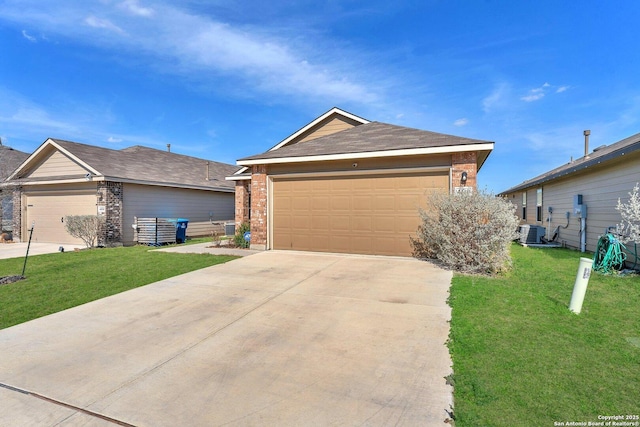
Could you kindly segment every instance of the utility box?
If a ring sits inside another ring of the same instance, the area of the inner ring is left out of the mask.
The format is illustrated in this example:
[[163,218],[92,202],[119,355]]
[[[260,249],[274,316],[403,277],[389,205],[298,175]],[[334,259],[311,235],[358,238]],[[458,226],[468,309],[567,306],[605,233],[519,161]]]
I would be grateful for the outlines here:
[[583,202],[583,195],[579,194],[575,195],[574,196],[574,201],[573,205],[574,210],[574,214],[579,217],[585,217],[586,219],[586,207]]

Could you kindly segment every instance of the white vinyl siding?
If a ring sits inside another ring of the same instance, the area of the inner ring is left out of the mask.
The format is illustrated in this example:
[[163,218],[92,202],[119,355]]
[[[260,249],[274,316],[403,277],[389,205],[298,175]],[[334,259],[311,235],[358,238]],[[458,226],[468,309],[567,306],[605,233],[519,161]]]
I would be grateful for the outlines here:
[[208,236],[214,228],[210,220],[214,222],[233,222],[235,214],[234,193],[225,193],[201,190],[196,190],[154,186],[148,186],[133,184],[124,184],[123,193],[123,243],[130,243],[135,241],[134,231],[132,227],[135,217],[166,218],[188,218],[187,236]]

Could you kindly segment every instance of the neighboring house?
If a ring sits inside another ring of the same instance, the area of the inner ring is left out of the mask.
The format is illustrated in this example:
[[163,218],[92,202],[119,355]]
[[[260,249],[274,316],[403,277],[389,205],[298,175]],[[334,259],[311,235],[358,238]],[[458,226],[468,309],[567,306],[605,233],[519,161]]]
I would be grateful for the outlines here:
[[[610,145],[598,147],[590,153],[588,149],[588,138],[589,132],[585,130],[585,156],[561,166],[504,191],[500,195],[506,197],[517,207],[516,212],[523,224],[537,225],[546,228],[546,239],[553,239],[571,248],[595,251],[599,237],[605,233],[608,227],[612,227],[621,222],[621,217],[616,208],[619,198],[625,203],[629,198],[629,193],[640,180],[640,133]],[[578,200],[581,199],[583,207],[578,209]]]
[[107,226],[98,243],[106,245],[132,244],[136,239],[133,225],[136,218],[186,218],[190,221],[187,228],[187,236],[209,235],[214,226],[213,222],[233,221],[234,209],[234,186],[224,178],[238,170],[236,166],[139,146],[116,150],[49,138],[22,163],[3,185],[17,186],[14,192],[14,237],[27,238],[31,224],[35,222],[33,241],[60,243],[82,243],[65,232],[64,217],[70,215],[104,215]]
[[[20,151],[4,145],[0,142],[0,182],[4,181],[20,164],[28,158],[29,154]],[[8,231],[9,232],[13,230],[13,192],[9,189],[4,189],[0,186],[0,232]]]
[[415,233],[420,223],[418,208],[425,207],[429,193],[435,191],[453,192],[459,188],[476,188],[476,175],[493,148],[495,143],[369,121],[335,107],[282,141],[265,153],[240,159],[236,163],[244,168],[226,179],[236,181],[236,228],[243,222],[251,222],[251,247],[259,249],[279,249],[408,256],[412,253],[409,237]]

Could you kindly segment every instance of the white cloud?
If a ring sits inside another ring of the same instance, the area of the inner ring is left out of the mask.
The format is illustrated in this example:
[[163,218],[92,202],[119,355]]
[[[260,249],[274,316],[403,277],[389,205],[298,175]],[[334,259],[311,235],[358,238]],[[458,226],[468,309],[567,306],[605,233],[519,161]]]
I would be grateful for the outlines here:
[[92,15],[86,17],[84,21],[86,25],[94,28],[105,29],[118,33],[122,34],[125,32],[121,28],[109,21],[111,20],[98,18]]
[[150,17],[150,16],[154,15],[155,11],[150,8],[140,6],[137,0],[125,0],[119,5],[130,12],[135,15],[146,17]]
[[36,43],[37,41],[37,39],[33,36],[29,35],[26,30],[22,30],[22,34],[24,38],[31,42]]
[[541,99],[545,96],[545,93],[544,93],[540,91],[532,91],[529,95],[521,97],[521,101],[522,100],[526,102],[532,102]]
[[118,138],[111,136],[110,135],[107,139],[107,142],[112,143],[119,143],[123,141],[123,139],[122,138]]
[[527,102],[531,102],[539,100],[545,97],[548,91],[555,89],[554,93],[561,93],[567,90],[570,86],[561,86],[557,87],[546,82],[542,86],[529,90],[529,94],[521,97],[520,100]]
[[466,118],[461,118],[459,119],[458,119],[453,123],[454,125],[459,127],[467,125],[469,122],[470,121]]
[[510,88],[507,83],[500,83],[495,87],[491,94],[484,98],[482,102],[483,107],[483,111],[486,113],[490,112],[499,106],[505,103],[505,100]]
[[[381,69],[376,82],[376,70],[362,64],[367,62],[359,53],[339,46],[332,42],[330,49],[324,47],[321,37],[309,41],[299,33],[288,34],[286,28],[278,28],[232,25],[221,22],[211,15],[202,15],[181,7],[179,2],[153,2],[153,10],[138,0],[103,1],[92,3],[90,15],[83,3],[70,0],[4,0],[0,18],[30,25],[48,33],[60,35],[111,50],[116,50],[120,56],[135,55],[137,66],[144,60],[150,66],[164,73],[173,73],[216,89],[227,88],[244,96],[253,96],[256,90],[276,96],[330,100],[334,103],[356,102],[360,104],[369,104],[380,100],[379,94],[391,83],[386,74]],[[218,78],[222,75],[227,78],[222,81]]]

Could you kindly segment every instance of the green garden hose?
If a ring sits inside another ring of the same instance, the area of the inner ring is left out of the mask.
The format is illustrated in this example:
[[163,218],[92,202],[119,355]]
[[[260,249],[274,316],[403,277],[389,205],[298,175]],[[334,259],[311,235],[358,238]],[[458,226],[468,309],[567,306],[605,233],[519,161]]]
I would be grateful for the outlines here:
[[612,272],[615,270],[623,270],[626,257],[624,251],[626,248],[613,234],[608,233],[599,238],[593,261],[593,270],[607,274]]

